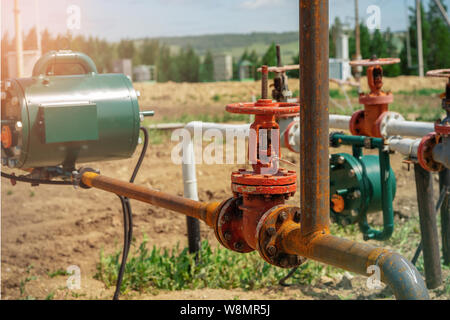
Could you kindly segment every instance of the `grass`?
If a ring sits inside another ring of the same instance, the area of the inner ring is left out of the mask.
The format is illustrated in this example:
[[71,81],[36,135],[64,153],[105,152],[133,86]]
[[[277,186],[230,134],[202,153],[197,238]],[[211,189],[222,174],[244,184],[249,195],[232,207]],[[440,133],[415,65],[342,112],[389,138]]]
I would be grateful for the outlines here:
[[400,91],[396,94],[400,95],[417,96],[435,96],[439,95],[444,91],[442,90],[436,89],[422,88],[418,90],[406,91]]
[[54,278],[60,276],[66,276],[70,275],[66,270],[60,269],[58,269],[52,272],[47,272],[47,274],[50,278]]
[[[200,250],[197,264],[195,255],[189,253],[187,248],[180,250],[178,246],[171,250],[164,250],[153,247],[150,251],[147,247],[147,241],[144,236],[144,240],[130,256],[127,264],[121,291],[126,292],[134,291],[147,292],[154,290],[179,290],[209,288],[216,289],[233,289],[240,288],[246,290],[254,290],[277,285],[279,280],[285,276],[290,271],[269,265],[255,252],[246,255],[233,252],[223,248],[212,249],[207,241],[203,241]],[[121,256],[120,249],[113,254],[107,255],[101,250],[100,261],[97,265],[97,271],[95,278],[104,282],[108,288],[116,284]],[[298,271],[290,281],[297,284],[313,284],[324,275],[331,276],[339,274],[339,270],[310,261],[300,267]]]
[[35,297],[34,297],[30,295],[26,295],[26,285],[30,282],[36,280],[37,280],[37,276],[35,276],[31,275],[31,272],[34,267],[33,265],[29,265],[26,270],[26,272],[27,276],[19,282],[19,286],[20,296],[25,300],[35,300]]

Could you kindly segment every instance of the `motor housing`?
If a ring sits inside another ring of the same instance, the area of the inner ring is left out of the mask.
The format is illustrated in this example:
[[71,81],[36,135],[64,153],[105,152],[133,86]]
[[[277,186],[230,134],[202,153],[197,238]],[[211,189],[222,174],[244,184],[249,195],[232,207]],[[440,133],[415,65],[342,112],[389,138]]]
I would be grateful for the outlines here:
[[9,79],[2,83],[2,164],[14,168],[27,169],[60,166],[65,170],[73,170],[76,163],[80,163],[124,159],[132,156],[138,143],[140,123],[139,107],[136,93],[129,78],[122,74],[99,74],[93,61],[87,56],[81,53],[69,51],[54,51],[46,54],[38,60],[34,68],[32,78]]
[[[382,211],[382,194],[380,166],[379,157],[374,155],[368,155],[358,158],[346,153],[332,155],[330,163],[330,180],[331,206],[331,216],[338,224],[347,225],[357,223],[361,215],[365,215],[376,212]],[[389,179],[385,182],[391,184],[394,198],[396,193],[396,181],[394,171],[390,169],[390,175],[393,179]]]

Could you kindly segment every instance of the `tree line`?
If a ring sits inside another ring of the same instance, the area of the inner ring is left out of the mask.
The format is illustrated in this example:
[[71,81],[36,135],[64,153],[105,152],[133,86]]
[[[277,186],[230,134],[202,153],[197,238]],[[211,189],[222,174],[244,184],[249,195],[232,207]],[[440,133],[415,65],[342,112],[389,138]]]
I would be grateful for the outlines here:
[[[158,72],[158,82],[172,81],[177,82],[208,82],[214,80],[214,68],[213,53],[208,48],[202,57],[193,48],[189,43],[180,48],[168,44],[158,39],[148,39],[138,40],[124,39],[117,43],[112,43],[96,37],[73,36],[69,34],[54,36],[44,29],[41,39],[43,53],[53,50],[62,50],[67,49],[83,52],[92,58],[96,64],[99,72],[111,72],[114,59],[131,59],[134,65],[156,65]],[[384,32],[377,30],[371,33],[364,23],[360,23],[360,33],[361,53],[363,58],[369,58],[375,55],[379,57],[400,57],[402,61],[400,65],[386,66],[385,71],[386,76],[411,75],[417,75],[417,34],[415,8],[410,8],[409,19],[410,59],[408,59],[407,42],[408,37],[404,37],[400,50],[396,44],[396,37],[389,28]],[[425,71],[433,69],[448,68],[450,64],[450,29],[443,20],[436,4],[431,0],[427,10],[421,6],[423,30],[423,43],[425,62]],[[233,80],[239,80],[239,66],[245,60],[250,63],[250,78],[259,79],[261,75],[256,72],[257,67],[264,65],[276,65],[276,49],[275,42],[273,42],[262,56],[255,51],[245,50],[241,57],[233,60]],[[6,32],[1,39],[2,53],[2,79],[6,74],[6,53],[14,50],[14,40]],[[330,56],[334,57],[336,53],[336,39],[338,34],[344,31],[344,25],[337,17],[330,29]],[[36,49],[36,29],[31,29],[24,37],[24,50]],[[354,58],[356,51],[356,42],[354,32],[350,32],[349,43],[350,58]],[[298,64],[298,54],[289,61],[282,61],[286,64]],[[298,72],[293,71],[288,74],[292,77],[298,77]]]

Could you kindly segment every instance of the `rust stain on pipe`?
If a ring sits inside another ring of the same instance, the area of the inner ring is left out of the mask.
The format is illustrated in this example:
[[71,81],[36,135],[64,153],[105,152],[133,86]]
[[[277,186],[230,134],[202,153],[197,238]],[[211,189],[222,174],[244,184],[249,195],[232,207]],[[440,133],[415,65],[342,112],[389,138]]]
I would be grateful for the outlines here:
[[85,172],[82,177],[82,181],[85,185],[99,189],[139,201],[168,209],[203,221],[213,228],[212,217],[220,204],[219,202],[208,203],[204,203],[172,195],[162,192],[150,189],[130,183],[103,176],[90,172]]
[[328,68],[329,50],[328,45],[329,41],[328,36],[328,0],[306,0],[300,2],[300,68],[301,72],[300,86],[301,106],[300,110],[301,132],[301,147],[300,174],[301,188],[302,234],[306,236],[325,229],[329,228],[329,149],[329,117],[328,102],[329,83]]

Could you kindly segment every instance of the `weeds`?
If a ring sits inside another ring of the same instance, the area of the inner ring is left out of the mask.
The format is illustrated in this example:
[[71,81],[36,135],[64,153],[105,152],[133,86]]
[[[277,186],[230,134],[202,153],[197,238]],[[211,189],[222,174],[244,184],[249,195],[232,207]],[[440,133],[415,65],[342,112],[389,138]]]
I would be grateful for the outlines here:
[[25,297],[26,291],[26,286],[30,281],[37,280],[37,276],[33,276],[31,275],[31,271],[34,267],[33,265],[29,265],[27,268],[26,272],[27,276],[26,275],[25,279],[21,280],[19,284],[20,296],[25,296],[23,299],[28,300],[34,300],[36,299],[32,296],[28,295],[26,296]]
[[47,272],[47,274],[50,278],[54,278],[60,276],[68,276],[70,275],[67,271],[62,269],[57,269],[59,270],[56,270],[52,272]]
[[[147,247],[147,240],[145,239],[131,256],[126,266],[126,270],[121,290],[125,292],[132,290],[142,292],[156,289],[169,290],[176,290],[210,288],[215,289],[219,288],[228,289],[241,288],[245,290],[253,290],[277,285],[278,281],[290,271],[269,265],[255,252],[245,255],[232,252],[223,248],[212,249],[207,241],[203,240],[196,264],[195,255],[189,253],[187,248],[180,250],[178,246],[171,250],[154,248],[150,251]],[[105,255],[102,249],[100,256],[100,261],[97,265],[97,271],[95,278],[105,283],[106,287],[115,286],[120,262],[121,252],[119,251],[111,255]],[[300,267],[298,272],[294,276],[291,281],[298,284],[311,284],[323,275],[335,276],[339,273],[336,269],[312,262],[308,262]]]

